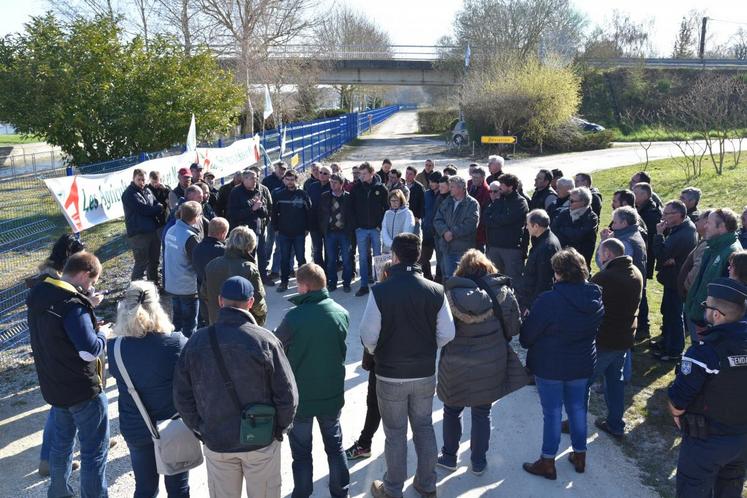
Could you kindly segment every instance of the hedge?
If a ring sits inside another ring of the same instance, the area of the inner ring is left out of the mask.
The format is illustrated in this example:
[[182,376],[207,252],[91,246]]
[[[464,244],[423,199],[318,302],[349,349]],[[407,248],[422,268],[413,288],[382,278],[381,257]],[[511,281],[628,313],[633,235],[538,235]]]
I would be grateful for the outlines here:
[[456,109],[427,109],[425,110],[419,110],[417,113],[418,124],[420,133],[442,133],[449,130],[452,122],[459,117],[459,111]]

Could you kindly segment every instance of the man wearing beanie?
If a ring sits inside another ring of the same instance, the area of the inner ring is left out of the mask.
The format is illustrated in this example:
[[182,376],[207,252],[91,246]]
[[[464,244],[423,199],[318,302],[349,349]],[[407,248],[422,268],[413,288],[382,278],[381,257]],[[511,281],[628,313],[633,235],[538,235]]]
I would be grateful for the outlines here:
[[[243,277],[238,276],[227,279],[222,286],[219,298],[220,311],[216,325],[196,330],[182,351],[174,374],[174,404],[188,427],[203,441],[210,497],[241,496],[243,480],[250,498],[279,498],[281,493],[280,446],[285,431],[292,423],[299,402],[295,380],[281,343],[270,331],[258,326],[249,311],[253,303],[254,290],[252,284]],[[245,444],[240,441],[241,414],[244,408],[257,404],[274,406],[276,412],[274,440],[267,446]]]
[[683,434],[676,476],[677,497],[681,498],[700,497],[740,497],[742,492],[747,464],[747,399],[744,395],[744,387],[747,383],[747,323],[744,318],[747,307],[747,288],[739,282],[726,278],[718,278],[707,285],[707,299],[702,304],[708,326],[701,334],[701,340],[686,351],[675,380],[668,390],[670,411]]

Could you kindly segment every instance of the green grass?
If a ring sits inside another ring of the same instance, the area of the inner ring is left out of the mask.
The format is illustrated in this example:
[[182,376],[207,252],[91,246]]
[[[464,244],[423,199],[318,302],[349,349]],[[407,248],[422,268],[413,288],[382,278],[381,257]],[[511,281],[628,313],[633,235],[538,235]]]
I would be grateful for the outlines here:
[[[673,141],[696,140],[701,138],[698,132],[682,130],[678,131],[668,130],[662,127],[653,127],[642,127],[633,131],[626,133],[617,128],[610,128],[614,133],[613,141],[622,142],[638,142],[661,141]],[[743,137],[747,136],[747,128],[738,129],[734,135]]]
[[7,146],[23,144],[43,142],[43,138],[36,136],[27,136],[15,134],[0,134],[0,146]]
[[[673,364],[663,364],[651,358],[648,341],[636,346],[633,361],[633,374],[632,385],[627,389],[626,438],[621,444],[625,453],[636,462],[641,471],[645,483],[652,486],[663,496],[674,496],[674,479],[679,443],[679,436],[668,413],[666,389],[674,378]],[[703,193],[699,208],[730,207],[740,214],[747,201],[747,185],[744,180],[747,170],[747,157],[743,157],[739,167],[725,167],[722,176],[717,176],[709,162],[704,164],[702,177],[688,181],[675,160],[669,159],[650,162],[646,171],[651,175],[654,189],[664,202],[678,198],[681,190],[687,186],[699,187]],[[594,184],[604,195],[604,205],[599,227],[607,227],[611,219],[611,199],[614,191],[627,187],[631,176],[644,167],[640,164],[601,171],[594,174]],[[660,306],[662,295],[662,286],[655,280],[648,280],[648,297],[651,335],[658,335],[661,324]],[[592,397],[591,409],[595,414],[604,416],[606,409],[600,394]],[[732,158],[726,157],[729,163],[733,162]]]

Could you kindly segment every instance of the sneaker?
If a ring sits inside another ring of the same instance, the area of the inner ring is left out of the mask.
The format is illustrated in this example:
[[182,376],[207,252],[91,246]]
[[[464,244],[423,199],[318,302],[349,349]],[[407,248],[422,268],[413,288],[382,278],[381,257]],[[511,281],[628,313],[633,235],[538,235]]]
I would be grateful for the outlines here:
[[437,462],[437,466],[451,472],[457,470],[456,459],[446,456],[442,454],[438,456]]
[[288,290],[288,283],[281,282],[276,289],[277,292],[280,293],[284,292]]
[[369,292],[369,288],[366,286],[362,286],[355,294],[356,297],[360,297],[368,294]]
[[371,456],[371,452],[370,448],[365,448],[359,445],[358,445],[357,440],[352,446],[345,451],[347,460],[354,460],[368,458]]
[[351,286],[349,285],[343,285],[343,291],[346,293],[350,293],[351,291]]
[[470,469],[471,473],[477,476],[483,475],[486,471],[487,463],[480,464],[476,464],[472,463],[470,467]]

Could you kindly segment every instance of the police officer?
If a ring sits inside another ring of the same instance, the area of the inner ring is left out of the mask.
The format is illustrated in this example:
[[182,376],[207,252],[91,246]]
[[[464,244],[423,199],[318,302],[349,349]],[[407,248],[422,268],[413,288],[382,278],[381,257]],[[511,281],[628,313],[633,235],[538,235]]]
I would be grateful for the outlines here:
[[683,435],[679,456],[676,479],[677,498],[709,497],[724,498],[741,498],[747,464],[747,399],[744,395],[747,382],[747,322],[743,321],[747,307],[747,287],[737,281],[720,277],[708,285],[707,299],[704,304],[706,321],[710,324],[699,343],[691,346],[683,357],[679,372],[668,390],[670,411]]

